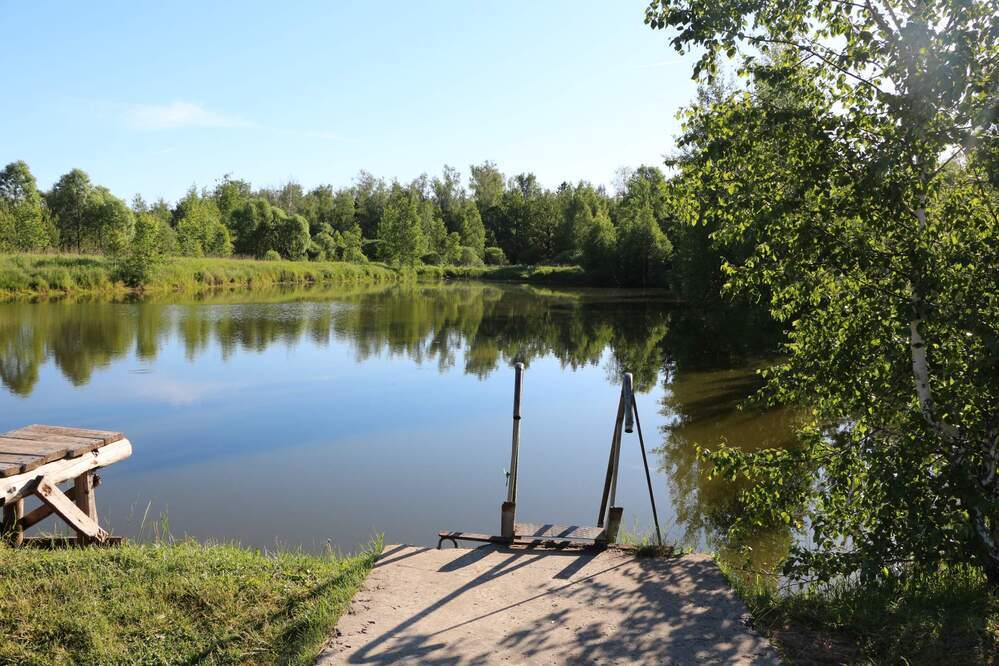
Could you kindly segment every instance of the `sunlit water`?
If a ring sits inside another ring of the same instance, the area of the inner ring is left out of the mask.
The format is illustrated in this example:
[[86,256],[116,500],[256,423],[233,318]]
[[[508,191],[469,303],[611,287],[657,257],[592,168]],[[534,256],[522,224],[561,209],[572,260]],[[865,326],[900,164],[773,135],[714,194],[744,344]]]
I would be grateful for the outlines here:
[[[671,538],[697,548],[718,548],[717,529],[736,508],[732,486],[705,478],[696,460],[693,446],[725,440],[750,449],[787,444],[791,417],[783,413],[738,410],[739,403],[755,389],[754,364],[771,345],[754,321],[670,305],[663,295],[615,291],[558,291],[473,284],[352,290],[246,293],[132,303],[0,303],[0,431],[36,422],[124,431],[134,444],[133,457],[104,470],[97,496],[101,520],[118,534],[148,539],[168,523],[172,535],[235,541],[252,546],[356,549],[377,533],[390,542],[433,544],[440,529],[497,533],[510,451],[513,362],[526,362],[518,521],[593,524],[597,517],[622,371],[634,372],[661,523]],[[653,526],[638,440],[635,434],[624,436],[618,496],[627,528],[643,533]],[[761,553],[787,548],[785,535],[770,535]]]

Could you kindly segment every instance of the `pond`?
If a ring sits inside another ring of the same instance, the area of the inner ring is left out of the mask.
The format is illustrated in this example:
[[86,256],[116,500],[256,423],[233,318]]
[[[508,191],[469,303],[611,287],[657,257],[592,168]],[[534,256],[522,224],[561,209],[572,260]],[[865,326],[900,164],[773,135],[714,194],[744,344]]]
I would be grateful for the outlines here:
[[[518,521],[593,524],[598,511],[622,372],[634,373],[661,521],[670,538],[700,549],[722,549],[718,531],[737,508],[732,484],[706,479],[694,453],[696,444],[712,445],[721,440],[748,448],[786,445],[790,440],[791,414],[738,409],[757,386],[754,369],[773,346],[772,335],[751,316],[672,305],[663,293],[609,290],[544,290],[525,286],[461,283],[352,289],[249,292],[130,302],[0,303],[0,432],[35,422],[119,430],[133,441],[134,456],[105,470],[97,498],[101,520],[117,534],[144,539],[163,533],[264,547],[355,550],[379,532],[391,543],[433,544],[442,528],[497,533],[509,457],[514,362],[525,362]],[[637,435],[624,436],[618,496],[628,531],[649,532],[652,521]],[[756,548],[762,560],[779,557],[790,536],[768,534]]]

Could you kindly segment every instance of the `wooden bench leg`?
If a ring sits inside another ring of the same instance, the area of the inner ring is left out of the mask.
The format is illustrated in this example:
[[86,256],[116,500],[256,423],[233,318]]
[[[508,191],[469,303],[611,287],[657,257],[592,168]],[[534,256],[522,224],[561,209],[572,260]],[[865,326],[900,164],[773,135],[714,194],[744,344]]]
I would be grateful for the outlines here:
[[9,543],[14,546],[19,546],[22,544],[24,531],[21,522],[24,511],[24,504],[23,499],[18,499],[10,503],[4,504],[2,525],[0,532]]
[[[22,530],[26,531],[35,525],[49,517],[54,513],[50,506],[43,504],[35,509],[27,513],[21,518],[20,523]],[[76,498],[76,487],[68,489],[65,493],[66,497],[75,502]],[[101,483],[101,477],[95,473],[93,477],[92,489],[97,488]]]
[[606,539],[607,543],[612,544],[616,543],[619,530],[623,514],[623,507],[615,507],[611,506],[608,512],[608,521],[606,529]]
[[[89,515],[83,511],[51,482],[43,476],[38,482],[35,495],[57,515],[61,518],[77,532],[81,544],[91,540],[103,543],[108,537],[107,532],[100,528],[96,521]],[[77,502],[80,498],[79,488],[77,488]],[[92,480],[90,496],[92,497]]]
[[[87,471],[75,478],[74,483],[74,500],[77,507],[93,521],[96,526],[98,522],[94,489],[93,471]],[[78,530],[77,537],[81,545],[88,543],[89,539],[87,535]]]

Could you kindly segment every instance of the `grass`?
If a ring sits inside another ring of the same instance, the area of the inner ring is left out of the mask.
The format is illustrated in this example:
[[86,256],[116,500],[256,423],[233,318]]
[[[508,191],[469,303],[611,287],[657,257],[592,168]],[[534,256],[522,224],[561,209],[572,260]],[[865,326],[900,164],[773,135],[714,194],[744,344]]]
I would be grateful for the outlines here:
[[422,266],[418,268],[418,275],[423,278],[480,280],[504,282],[529,283],[562,286],[584,286],[592,283],[580,266],[544,266],[512,265],[510,266],[482,266],[478,267],[460,266]]
[[951,567],[932,575],[910,575],[864,585],[851,580],[784,594],[743,582],[723,566],[731,583],[749,607],[755,627],[775,643],[789,663],[828,664],[999,664],[999,597],[994,589],[990,590],[983,574],[970,566]]
[[[194,293],[217,289],[251,289],[284,285],[378,285],[407,279],[415,273],[410,270],[401,271],[379,263],[356,264],[343,262],[272,261],[236,258],[210,258],[172,257],[165,260],[142,285],[132,288],[117,280],[114,262],[110,258],[98,255],[44,254],[0,254],[0,300],[77,295],[123,296],[134,293]],[[489,266],[475,267],[422,265],[416,269],[415,276],[427,280],[477,280],[557,286],[585,286],[592,282],[579,266]]]
[[353,285],[387,283],[400,279],[399,272],[378,263],[358,264],[339,262],[263,261],[245,259],[171,257],[154,271],[149,280],[137,289],[131,289],[114,279],[115,267],[109,257],[81,255],[16,254],[0,256],[0,297],[11,298],[81,294],[123,294],[131,292],[189,292],[222,288],[250,288],[290,284],[342,284]]
[[204,545],[191,541],[117,547],[49,550],[0,547],[0,663],[43,664],[194,663],[311,664],[373,564],[381,543],[355,557],[315,556],[298,553],[266,554],[232,545]]

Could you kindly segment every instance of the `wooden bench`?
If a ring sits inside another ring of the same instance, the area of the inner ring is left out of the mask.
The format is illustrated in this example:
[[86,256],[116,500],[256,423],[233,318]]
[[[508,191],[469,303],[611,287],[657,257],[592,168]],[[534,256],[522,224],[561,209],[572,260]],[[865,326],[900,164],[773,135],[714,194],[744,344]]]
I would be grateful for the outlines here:
[[468,532],[456,531],[438,532],[438,549],[440,549],[445,541],[451,541],[457,548],[457,541],[466,541],[512,545],[530,545],[550,547],[567,547],[602,548],[608,545],[607,529],[601,528],[569,525],[516,523],[513,538]]
[[[0,502],[3,506],[3,517],[0,532],[13,545],[24,544],[24,531],[53,514],[57,515],[75,531],[77,544],[106,543],[112,538],[98,524],[94,489],[101,481],[94,471],[129,457],[132,450],[131,444],[121,433],[98,430],[38,425],[33,425],[0,434]],[[28,514],[24,514],[24,499],[29,496],[36,496],[42,504]],[[58,484],[72,480],[74,485],[65,492],[58,489]]]

